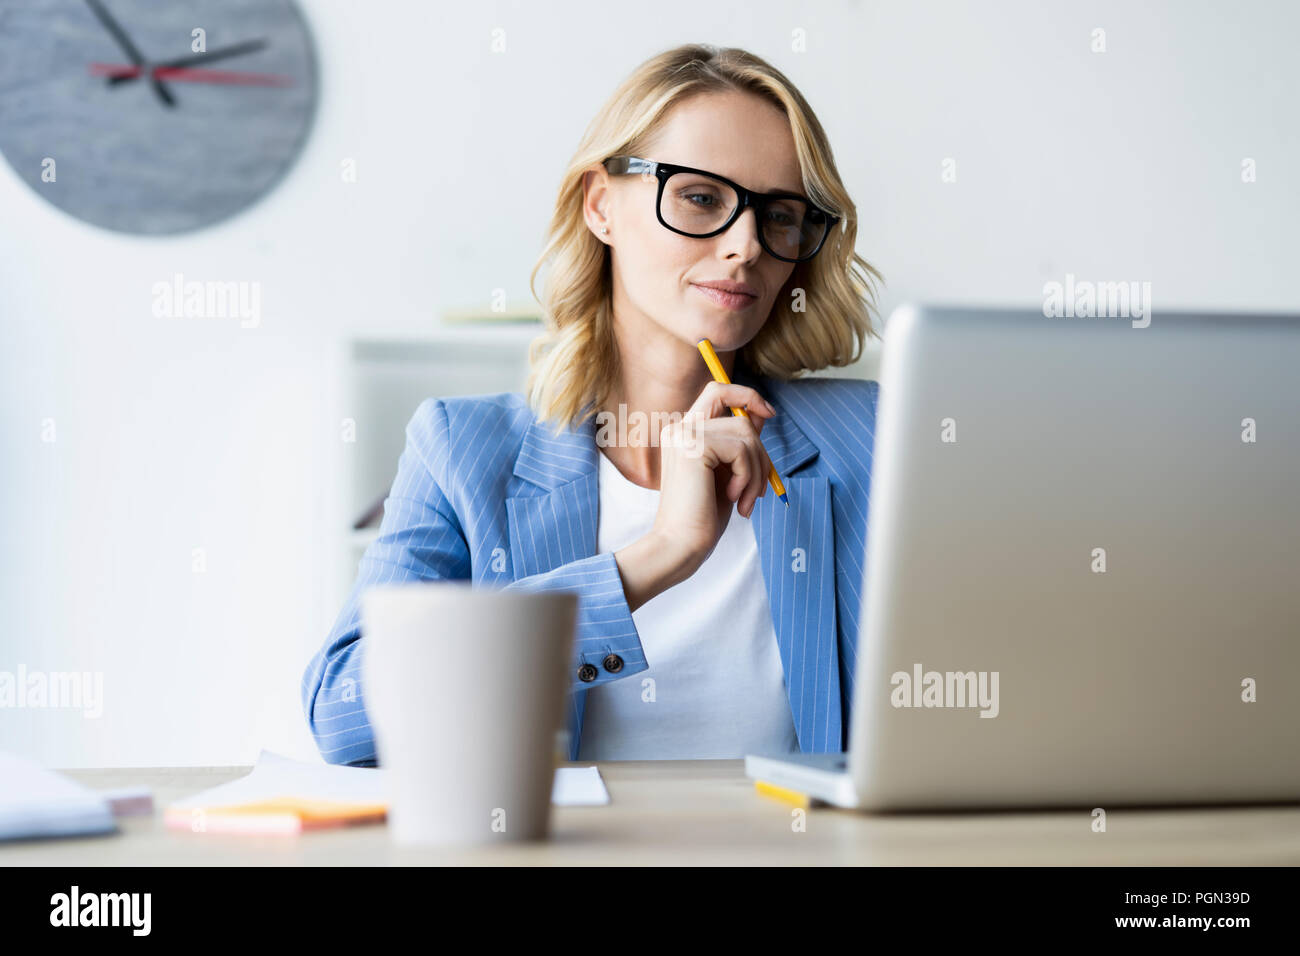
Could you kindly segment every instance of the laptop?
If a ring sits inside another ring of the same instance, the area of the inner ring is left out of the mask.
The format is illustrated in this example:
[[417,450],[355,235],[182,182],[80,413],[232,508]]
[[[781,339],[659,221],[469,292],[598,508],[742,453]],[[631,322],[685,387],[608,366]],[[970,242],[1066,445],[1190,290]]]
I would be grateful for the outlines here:
[[842,807],[878,811],[1300,801],[1300,691],[1300,316],[1155,313],[1143,324],[1115,317],[1046,317],[1044,312],[904,306],[885,325],[869,504],[863,603],[856,659],[846,753],[746,755],[746,775]]

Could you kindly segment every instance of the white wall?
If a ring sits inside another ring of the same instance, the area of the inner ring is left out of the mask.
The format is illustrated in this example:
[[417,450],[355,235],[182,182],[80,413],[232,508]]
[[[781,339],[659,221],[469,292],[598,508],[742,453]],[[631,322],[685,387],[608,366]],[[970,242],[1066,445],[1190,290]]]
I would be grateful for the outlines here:
[[[1295,271],[1300,145],[1296,128],[1298,6],[1288,3],[709,3],[427,3],[414,0],[311,0],[303,4],[320,48],[322,109],[301,161],[268,199],[226,224],[188,237],[144,241],[102,232],[66,218],[0,169],[0,670],[102,671],[106,709],[98,720],[67,711],[0,710],[0,745],[61,766],[251,763],[261,745],[299,756],[315,755],[299,708],[298,680],[337,610],[325,597],[338,426],[332,353],[346,329],[424,327],[445,307],[484,303],[498,286],[522,306],[559,172],[594,110],[632,66],[664,47],[691,40],[747,47],[785,69],[820,113],[863,218],[858,250],[886,274],[885,311],[904,299],[1037,304],[1047,278],[1149,279],[1155,305],[1300,310]],[[190,278],[260,281],[264,316],[255,330],[225,320],[163,320],[151,316],[151,285],[180,272]],[[1241,158],[1257,160],[1258,183],[1240,182]],[[1092,28],[1105,28],[1108,52],[1090,53]],[[488,52],[492,28],[506,30],[506,53]],[[340,182],[343,159],[357,160],[358,183]],[[943,158],[957,160],[957,183],[940,182]],[[206,549],[207,573],[191,572],[194,547]],[[794,29],[807,30],[807,53],[791,52]],[[44,418],[56,420],[57,441],[40,441]]]

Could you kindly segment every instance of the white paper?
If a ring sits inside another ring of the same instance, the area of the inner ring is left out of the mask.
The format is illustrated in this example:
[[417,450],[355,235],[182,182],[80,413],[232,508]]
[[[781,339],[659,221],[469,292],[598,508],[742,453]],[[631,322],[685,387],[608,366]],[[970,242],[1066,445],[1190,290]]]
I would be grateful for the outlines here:
[[562,806],[605,805],[611,801],[597,767],[593,765],[588,767],[565,767],[557,768],[552,794],[552,804]]
[[[209,808],[261,801],[278,797],[289,797],[349,803],[367,803],[386,804],[385,773],[381,768],[352,767],[294,760],[263,749],[252,772],[241,778],[172,803],[170,808],[187,809],[195,807]],[[609,804],[609,796],[596,766],[576,768],[557,768],[552,794],[552,804],[566,806]]]
[[113,832],[116,827],[108,802],[92,789],[17,754],[0,753],[0,840],[20,838]]
[[187,809],[198,807],[209,808],[259,802],[279,797],[314,799],[346,803],[382,804],[386,802],[386,794],[383,788],[383,772],[376,769],[297,761],[263,749],[252,772],[240,778],[171,803],[168,808]]

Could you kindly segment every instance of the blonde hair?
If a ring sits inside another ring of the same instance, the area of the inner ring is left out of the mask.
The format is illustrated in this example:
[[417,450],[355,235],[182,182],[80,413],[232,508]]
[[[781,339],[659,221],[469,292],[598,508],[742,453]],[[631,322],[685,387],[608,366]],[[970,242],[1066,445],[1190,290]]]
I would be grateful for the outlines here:
[[[530,288],[544,310],[546,330],[530,346],[530,370],[525,390],[530,406],[540,421],[554,421],[556,432],[592,417],[608,398],[620,372],[613,331],[611,271],[608,248],[587,227],[583,213],[583,173],[612,155],[638,152],[677,102],[699,93],[736,90],[758,94],[789,117],[805,189],[812,202],[842,219],[813,260],[797,263],[762,329],[737,357],[758,374],[786,380],[830,366],[845,366],[860,358],[866,337],[874,336],[875,286],[882,275],[855,251],[857,211],[838,174],[826,134],[804,97],[779,70],[745,50],[689,43],[666,51],[645,62],[621,84],[587,129],[563,177],[543,252],[530,276]],[[539,270],[550,260],[553,265],[542,299],[534,287]],[[803,312],[793,312],[793,289],[803,289]]]

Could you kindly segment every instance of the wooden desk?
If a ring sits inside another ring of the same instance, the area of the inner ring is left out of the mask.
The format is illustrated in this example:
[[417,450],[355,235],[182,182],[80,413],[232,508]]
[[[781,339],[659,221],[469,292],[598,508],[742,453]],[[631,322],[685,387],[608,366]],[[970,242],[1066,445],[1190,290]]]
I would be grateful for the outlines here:
[[155,816],[123,819],[119,835],[0,844],[0,865],[162,865],[166,866],[503,864],[508,865],[593,864],[1070,865],[1279,865],[1300,863],[1300,806],[1109,810],[1106,833],[1093,833],[1088,810],[966,814],[864,815],[822,807],[807,811],[805,832],[793,832],[791,806],[757,795],[739,760],[717,761],[607,762],[598,764],[612,800],[609,806],[555,808],[550,843],[450,851],[408,849],[391,846],[385,826],[368,825],[288,837],[234,837],[163,829],[160,810],[168,802],[248,773],[250,767],[73,770],[66,773],[97,789],[144,785],[154,789]]

